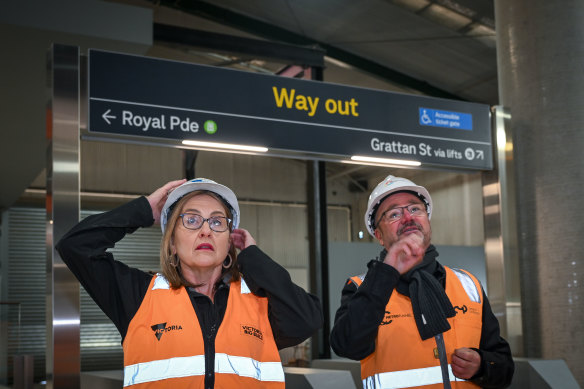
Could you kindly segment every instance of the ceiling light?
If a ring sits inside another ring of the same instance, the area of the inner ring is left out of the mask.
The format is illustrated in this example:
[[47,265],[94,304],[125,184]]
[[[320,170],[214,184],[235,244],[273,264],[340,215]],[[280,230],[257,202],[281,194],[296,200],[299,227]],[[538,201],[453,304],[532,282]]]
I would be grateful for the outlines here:
[[324,56],[324,60],[336,66],[346,69],[353,69],[353,67],[345,62],[342,61],[328,56]]
[[258,146],[254,146],[234,144],[221,143],[186,140],[182,140],[182,144],[191,146],[220,149],[236,150],[258,152],[267,152],[269,148]]
[[[369,163],[381,165],[395,165],[416,166],[420,166],[422,162],[410,160],[405,160],[385,158],[381,158],[361,156],[351,156],[352,161]],[[347,162],[351,163],[348,160]]]

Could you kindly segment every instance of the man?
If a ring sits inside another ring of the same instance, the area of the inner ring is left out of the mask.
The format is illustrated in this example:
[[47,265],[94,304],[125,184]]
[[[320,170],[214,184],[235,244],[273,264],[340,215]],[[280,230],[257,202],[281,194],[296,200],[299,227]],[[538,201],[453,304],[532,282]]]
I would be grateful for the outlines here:
[[452,388],[503,388],[510,384],[515,369],[508,343],[500,336],[498,322],[491,309],[486,296],[478,280],[466,271],[444,267],[435,260],[438,254],[431,242],[431,226],[432,200],[427,190],[409,180],[390,175],[377,186],[370,196],[365,220],[369,233],[375,237],[383,247],[380,258],[369,262],[367,274],[349,278],[342,292],[341,305],[336,314],[334,327],[331,332],[331,346],[338,355],[361,361],[361,376],[365,388],[409,388],[413,387]]

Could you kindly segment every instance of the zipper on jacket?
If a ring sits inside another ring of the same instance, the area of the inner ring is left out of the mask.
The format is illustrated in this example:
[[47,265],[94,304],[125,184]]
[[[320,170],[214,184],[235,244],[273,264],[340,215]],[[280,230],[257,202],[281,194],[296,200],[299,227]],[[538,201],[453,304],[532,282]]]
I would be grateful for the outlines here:
[[217,318],[215,306],[212,302],[209,311],[210,314],[208,318],[212,320],[212,325],[209,327],[208,332],[204,337],[205,349],[205,373],[206,371],[205,380],[205,389],[214,389],[215,371],[215,340],[217,332]]
[[451,389],[450,378],[448,368],[448,362],[446,352],[445,345],[442,333],[435,336],[435,339],[437,346],[439,357],[442,374],[444,389]]

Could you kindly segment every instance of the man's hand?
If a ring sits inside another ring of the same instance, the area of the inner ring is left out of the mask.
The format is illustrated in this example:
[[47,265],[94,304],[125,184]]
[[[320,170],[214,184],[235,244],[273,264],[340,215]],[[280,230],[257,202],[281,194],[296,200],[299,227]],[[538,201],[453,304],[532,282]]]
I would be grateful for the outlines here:
[[425,253],[424,241],[424,237],[422,233],[418,231],[407,235],[393,244],[391,245],[385,258],[384,263],[388,264],[396,269],[402,275],[408,272],[409,270],[422,261]]
[[479,353],[472,349],[468,348],[460,348],[455,350],[454,354],[452,356],[452,370],[454,375],[459,378],[465,379],[469,379],[475,375],[479,370],[481,363],[481,358]]

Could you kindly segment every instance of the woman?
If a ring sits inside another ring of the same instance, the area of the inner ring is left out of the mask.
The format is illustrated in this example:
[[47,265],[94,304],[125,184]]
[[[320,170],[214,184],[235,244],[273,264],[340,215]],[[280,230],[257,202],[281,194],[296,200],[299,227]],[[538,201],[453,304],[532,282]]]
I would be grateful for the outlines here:
[[[295,345],[312,335],[322,324],[322,311],[318,299],[293,283],[287,271],[261,251],[248,231],[238,228],[240,213],[236,197],[230,189],[211,180],[202,179],[171,181],[147,197],[141,197],[111,211],[86,218],[65,235],[56,245],[61,257],[93,299],[114,323],[121,334],[124,353],[124,386],[134,388],[185,388],[190,387],[219,388],[246,387],[284,388],[284,375],[277,350]],[[153,274],[129,267],[117,261],[106,250],[137,228],[149,226],[160,221],[163,233],[160,258],[161,274]]]

